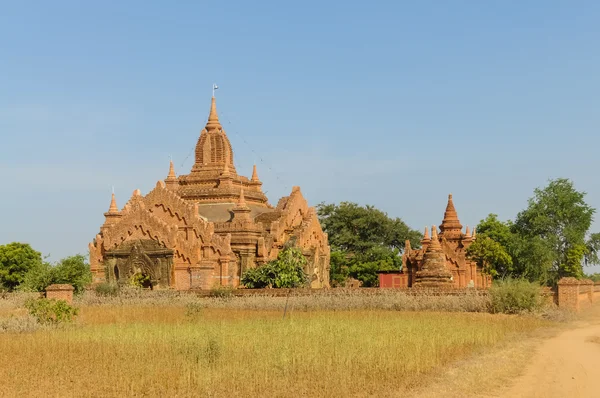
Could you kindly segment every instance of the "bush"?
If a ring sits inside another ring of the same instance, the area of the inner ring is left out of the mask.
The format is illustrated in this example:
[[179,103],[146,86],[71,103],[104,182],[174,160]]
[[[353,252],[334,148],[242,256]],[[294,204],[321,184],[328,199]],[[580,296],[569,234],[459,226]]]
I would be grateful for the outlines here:
[[291,247],[285,249],[280,252],[277,259],[269,262],[261,266],[251,269],[245,271],[241,281],[243,285],[249,288],[293,288],[306,286],[308,283],[308,277],[304,271],[307,261],[300,249]]
[[119,285],[114,283],[109,283],[105,282],[103,283],[97,284],[94,289],[96,293],[100,296],[105,297],[116,297],[119,295],[120,291]]
[[534,312],[540,310],[543,304],[542,295],[542,290],[540,285],[536,283],[521,279],[507,279],[498,281],[489,289],[490,301],[490,311],[493,313],[517,314],[525,312]]
[[211,297],[223,299],[229,299],[233,297],[234,297],[233,290],[233,289],[229,287],[219,286],[218,286],[211,289],[209,295]]
[[25,306],[29,312],[29,314],[35,318],[40,324],[47,325],[55,325],[72,322],[74,318],[78,315],[78,309],[70,305],[63,300],[58,300],[43,298],[31,299],[25,302]]
[[140,288],[149,288],[151,291],[153,287],[151,280],[149,276],[141,273],[137,273],[132,276],[131,283],[131,285]]
[[198,319],[202,316],[205,306],[205,305],[199,302],[190,302],[192,303],[187,303],[185,306],[185,315],[189,320],[194,321]]

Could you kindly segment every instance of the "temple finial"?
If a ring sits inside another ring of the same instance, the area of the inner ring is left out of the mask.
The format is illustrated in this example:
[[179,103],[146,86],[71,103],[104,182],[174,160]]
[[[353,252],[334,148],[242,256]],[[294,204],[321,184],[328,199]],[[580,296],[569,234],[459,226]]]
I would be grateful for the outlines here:
[[240,193],[237,204],[232,210],[234,214],[234,220],[250,220],[251,208],[247,205],[245,200],[243,187],[242,186]]
[[251,179],[251,181],[255,182],[259,181],[256,164],[254,164],[253,167],[253,171]]
[[217,115],[216,102],[214,95],[211,99],[211,106],[208,119],[206,126],[206,129],[209,130],[217,128],[221,129],[222,127],[219,121],[218,114]]
[[469,226],[468,225],[466,226],[465,237],[470,238],[471,236],[471,234]]
[[423,240],[430,240],[429,228],[427,227],[425,227],[424,236]]
[[462,226],[459,220],[453,201],[453,195],[449,193],[448,197],[448,201],[443,220],[440,226],[441,233],[448,239],[458,239],[461,234]]
[[113,192],[111,197],[111,201],[108,213],[112,214],[120,212],[117,206],[114,191]]
[[437,228],[434,224],[431,228],[431,244],[427,247],[427,251],[434,251],[441,250],[441,247],[437,231]]
[[170,160],[170,164],[168,177],[166,178],[171,179],[172,179],[176,178],[176,174],[174,169],[174,165],[172,160]]
[[244,190],[242,187],[240,191],[240,196],[239,196],[237,204],[238,207],[242,207],[246,206],[246,203],[244,194]]

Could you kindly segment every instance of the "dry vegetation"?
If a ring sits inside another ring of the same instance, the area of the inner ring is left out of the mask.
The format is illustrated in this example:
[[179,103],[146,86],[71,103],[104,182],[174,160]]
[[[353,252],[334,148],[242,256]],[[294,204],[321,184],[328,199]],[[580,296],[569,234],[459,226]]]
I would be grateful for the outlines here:
[[[281,319],[286,298],[256,297],[198,299],[191,295],[159,292],[146,295],[132,293],[110,298],[98,298],[91,292],[77,301],[81,311],[76,324],[58,328],[46,328],[28,333],[17,333],[27,330],[5,328],[6,333],[0,333],[0,362],[11,366],[0,366],[0,395],[7,396],[354,396],[394,396],[416,387],[446,366],[528,333],[550,323],[540,318],[497,315],[464,311],[478,311],[482,297],[413,297],[401,295],[290,297],[286,319]],[[0,322],[13,315],[12,322],[27,319],[20,308],[23,298],[14,296],[0,301]],[[426,312],[405,312],[411,309],[424,310],[452,309],[454,313]]]

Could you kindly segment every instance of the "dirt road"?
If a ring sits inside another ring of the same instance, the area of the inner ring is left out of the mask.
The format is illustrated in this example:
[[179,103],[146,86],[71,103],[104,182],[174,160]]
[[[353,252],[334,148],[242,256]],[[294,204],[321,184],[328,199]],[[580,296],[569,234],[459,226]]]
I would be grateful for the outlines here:
[[522,377],[516,379],[514,385],[502,396],[507,398],[520,397],[526,398],[535,397],[542,397],[546,398],[563,397],[575,398],[582,397],[600,397],[600,311],[595,311],[588,316],[587,321],[579,323],[576,328],[566,331],[555,337],[545,341],[533,357]]

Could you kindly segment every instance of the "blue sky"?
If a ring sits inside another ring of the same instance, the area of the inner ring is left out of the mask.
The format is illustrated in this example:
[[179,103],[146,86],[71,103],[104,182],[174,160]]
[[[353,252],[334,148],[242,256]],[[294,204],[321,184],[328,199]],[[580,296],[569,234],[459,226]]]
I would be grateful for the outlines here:
[[288,2],[264,1],[175,2],[109,1],[0,2],[0,168],[3,214],[0,224],[0,243],[24,240],[53,259],[87,251],[87,244],[100,229],[113,185],[121,207],[136,188],[146,192],[168,173],[168,158],[172,155],[178,173],[187,173],[193,164],[192,150],[208,114],[212,82],[218,83],[217,103],[220,116],[234,148],[237,171],[249,176],[254,162],[272,204],[298,184],[311,203],[349,201],[374,205],[418,228],[441,222],[448,192],[453,194],[462,223],[473,225],[493,211],[506,220],[524,208],[534,189],[557,177],[570,177],[592,206],[600,208],[600,185],[597,177],[600,116],[600,51],[600,2],[591,1],[457,1]]

